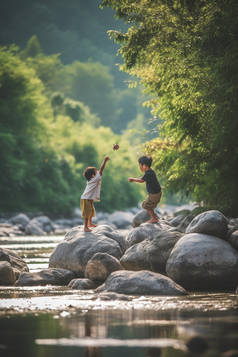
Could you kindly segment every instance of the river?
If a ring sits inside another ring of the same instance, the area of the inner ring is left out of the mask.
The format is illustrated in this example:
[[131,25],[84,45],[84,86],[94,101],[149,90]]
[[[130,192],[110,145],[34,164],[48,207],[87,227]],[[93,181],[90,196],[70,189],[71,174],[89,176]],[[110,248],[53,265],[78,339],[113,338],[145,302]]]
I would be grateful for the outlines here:
[[[226,351],[238,349],[238,295],[234,291],[218,292],[189,292],[189,296],[181,297],[147,296],[129,296],[129,301],[115,300],[101,300],[92,290],[86,291],[71,290],[66,287],[45,286],[47,287],[0,287],[0,357],[7,357],[82,357],[177,357],[190,355],[188,348],[196,352],[195,356],[199,355],[212,357],[219,356]],[[31,272],[38,271],[48,267],[49,257],[54,247],[64,237],[56,236],[33,237],[0,238],[0,245],[15,251],[26,261]],[[200,338],[197,345],[195,337]]]

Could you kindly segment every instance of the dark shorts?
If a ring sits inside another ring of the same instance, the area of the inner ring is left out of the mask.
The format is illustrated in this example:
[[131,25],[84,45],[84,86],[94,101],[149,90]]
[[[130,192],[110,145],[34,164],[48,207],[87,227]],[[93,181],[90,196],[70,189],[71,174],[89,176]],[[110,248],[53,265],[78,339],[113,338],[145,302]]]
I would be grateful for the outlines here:
[[148,210],[155,209],[159,202],[160,202],[162,194],[162,191],[156,194],[149,194],[145,201],[143,201],[142,206],[142,208]]

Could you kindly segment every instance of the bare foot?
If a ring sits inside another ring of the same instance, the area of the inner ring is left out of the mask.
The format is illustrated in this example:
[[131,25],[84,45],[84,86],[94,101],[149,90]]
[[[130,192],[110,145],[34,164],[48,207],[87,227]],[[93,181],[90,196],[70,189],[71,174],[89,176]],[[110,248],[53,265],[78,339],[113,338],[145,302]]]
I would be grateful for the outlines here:
[[84,228],[84,231],[87,232],[92,232],[92,230],[88,228]]
[[150,220],[145,223],[155,223],[159,222],[159,219],[150,219]]
[[98,225],[92,223],[88,226],[91,227],[97,227]]

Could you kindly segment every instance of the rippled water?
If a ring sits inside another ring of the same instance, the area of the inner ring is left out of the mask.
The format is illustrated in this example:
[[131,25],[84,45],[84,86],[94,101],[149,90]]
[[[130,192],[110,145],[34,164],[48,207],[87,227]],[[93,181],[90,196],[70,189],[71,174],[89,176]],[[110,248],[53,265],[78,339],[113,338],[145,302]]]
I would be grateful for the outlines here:
[[[186,343],[195,336],[200,336],[202,340],[207,342],[207,349],[201,356],[220,356],[222,352],[238,348],[238,296],[233,292],[222,292],[204,293],[190,292],[186,297],[130,296],[128,301],[104,300],[92,291],[85,291],[71,290],[66,287],[46,286],[48,287],[0,287],[0,357],[4,356],[69,357],[73,356],[96,357],[148,357],[163,356],[176,357],[190,355]],[[31,237],[11,238],[10,242],[5,239],[0,239],[0,246],[15,250],[28,264],[31,272],[47,268],[49,257],[54,247],[64,237],[52,236],[45,237]],[[199,348],[195,345],[195,352],[199,353]]]

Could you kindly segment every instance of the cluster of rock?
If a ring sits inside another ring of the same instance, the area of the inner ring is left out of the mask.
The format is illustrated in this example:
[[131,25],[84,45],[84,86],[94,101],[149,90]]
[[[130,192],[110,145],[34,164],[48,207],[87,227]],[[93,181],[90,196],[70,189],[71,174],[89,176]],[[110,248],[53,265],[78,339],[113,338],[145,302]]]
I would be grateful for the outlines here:
[[[79,225],[83,225],[83,220],[81,217],[81,211],[77,208],[74,213],[74,217],[69,219],[64,218],[52,220],[48,216],[44,215],[38,215],[30,219],[27,214],[21,213],[15,215],[9,219],[0,218],[0,237],[10,237],[30,235],[37,236],[42,236],[48,234],[65,234],[69,229]],[[127,212],[118,211],[111,214],[103,212],[98,212],[97,215],[92,221],[96,224],[102,225],[106,224],[110,226],[115,229],[126,229],[131,228],[131,226],[134,216],[140,209],[135,207],[136,208],[132,208]]]
[[[235,289],[238,284],[238,219],[228,219],[220,211],[207,211],[194,217],[191,213],[178,215],[168,220],[161,218],[157,224],[143,223],[147,219],[145,211],[139,211],[131,222],[134,228],[124,237],[116,230],[108,225],[100,225],[91,232],[84,232],[83,226],[76,226],[69,230],[62,241],[55,248],[50,257],[49,268],[38,273],[28,273],[24,264],[19,278],[15,277],[15,286],[45,285],[67,285],[72,289],[95,289],[95,293],[116,293],[130,295],[140,294],[153,295],[186,295],[187,291]],[[3,284],[1,278],[1,263],[5,263],[4,254],[7,258],[9,253],[4,248],[0,257],[0,284]],[[10,266],[14,269],[13,264],[9,261]]]

